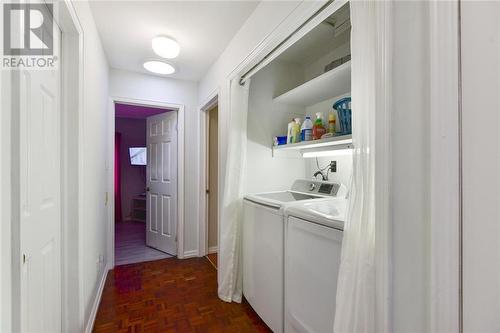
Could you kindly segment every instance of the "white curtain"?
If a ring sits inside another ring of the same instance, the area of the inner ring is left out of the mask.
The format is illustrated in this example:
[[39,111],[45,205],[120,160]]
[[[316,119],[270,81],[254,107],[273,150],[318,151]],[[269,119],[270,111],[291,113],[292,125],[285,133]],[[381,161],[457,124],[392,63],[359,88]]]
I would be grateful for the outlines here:
[[[380,180],[378,167],[386,164],[380,163],[388,154],[390,147],[381,145],[381,141],[387,143],[387,125],[390,103],[389,92],[391,59],[390,54],[390,35],[391,3],[387,1],[350,1],[352,30],[351,36],[352,70],[352,90],[353,164],[353,172],[349,208],[344,229],[340,270],[338,279],[334,333],[355,333],[387,332],[389,328],[388,314],[389,300],[388,296],[389,274],[388,244],[390,240],[388,210],[384,208],[383,197],[388,192],[380,191],[379,184]],[[382,148],[377,152],[377,147]]]
[[246,81],[245,85],[240,85],[238,79],[233,79],[230,85],[229,100],[227,104],[229,115],[229,120],[227,124],[227,152],[220,218],[219,260],[218,275],[218,294],[221,299],[228,302],[242,302],[242,268],[241,261],[242,203],[244,191],[244,181],[246,158],[248,98],[250,80]]

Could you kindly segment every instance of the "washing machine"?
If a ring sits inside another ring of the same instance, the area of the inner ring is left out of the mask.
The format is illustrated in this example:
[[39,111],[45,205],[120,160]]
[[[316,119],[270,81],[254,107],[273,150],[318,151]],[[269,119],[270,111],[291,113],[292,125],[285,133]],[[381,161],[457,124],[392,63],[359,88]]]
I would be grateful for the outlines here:
[[243,294],[252,307],[268,326],[276,333],[284,332],[284,251],[285,221],[284,210],[299,203],[310,203],[330,200],[338,196],[345,197],[346,193],[346,188],[344,184],[300,179],[294,182],[290,190],[247,195],[244,199],[243,242],[242,250],[243,270]]
[[344,197],[320,202],[309,202],[288,207],[285,211],[286,220],[285,241],[285,267],[284,278],[285,284],[284,333],[321,333],[333,331],[338,272],[340,264],[343,230],[347,201]]

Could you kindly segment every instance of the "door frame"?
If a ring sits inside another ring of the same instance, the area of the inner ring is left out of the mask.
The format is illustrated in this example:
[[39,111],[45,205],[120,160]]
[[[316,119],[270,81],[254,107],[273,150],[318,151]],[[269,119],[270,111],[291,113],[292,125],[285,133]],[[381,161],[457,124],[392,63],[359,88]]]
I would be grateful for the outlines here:
[[[208,112],[215,107],[219,105],[219,90],[217,89],[211,93],[205,102],[198,108],[200,112],[200,126],[199,130],[200,136],[200,160],[203,164],[200,174],[200,188],[199,193],[200,203],[199,207],[198,244],[198,257],[206,256],[209,252],[208,245],[208,203],[206,189],[208,177],[208,137],[207,126],[209,118],[208,117]],[[218,125],[218,155],[217,159],[218,169],[218,179],[219,191],[217,192],[218,202],[218,209],[220,206],[221,181],[220,158],[220,147],[221,129]],[[220,238],[220,233],[219,208],[217,214],[217,225],[218,241]]]
[[[85,304],[83,290],[83,223],[83,189],[84,149],[83,141],[84,133],[84,105],[83,101],[84,93],[84,41],[83,30],[71,0],[60,1],[59,17],[55,18],[62,32],[62,53],[61,106],[62,122],[61,120],[62,159],[61,208],[62,206],[61,223],[62,230],[61,234],[62,292],[62,325],[63,331],[71,331],[80,329],[85,320]],[[77,127],[77,136],[71,129]]]
[[107,238],[108,270],[115,268],[115,255],[114,251],[115,247],[114,216],[115,215],[114,208],[114,171],[115,119],[115,103],[120,103],[139,106],[163,108],[177,111],[177,142],[178,146],[177,161],[178,174],[177,187],[177,194],[178,198],[177,207],[178,211],[177,218],[177,257],[180,259],[184,258],[184,144],[185,106],[181,104],[170,103],[157,101],[114,96],[109,98],[108,113],[108,157],[106,165],[108,176],[108,189],[107,193],[108,199],[108,234]]

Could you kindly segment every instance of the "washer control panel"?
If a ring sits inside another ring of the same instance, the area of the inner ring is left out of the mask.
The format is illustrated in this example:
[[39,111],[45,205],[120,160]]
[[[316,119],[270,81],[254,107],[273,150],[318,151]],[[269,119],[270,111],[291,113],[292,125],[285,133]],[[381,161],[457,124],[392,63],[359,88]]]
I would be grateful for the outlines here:
[[[320,185],[318,192],[322,194],[329,195],[331,195],[333,190],[334,190],[334,184],[324,183]],[[338,188],[337,189],[338,191]]]
[[314,194],[324,196],[334,196],[345,195],[345,193],[339,193],[339,191],[342,187],[346,187],[339,183],[311,180],[300,179],[295,181],[291,189],[293,191]]

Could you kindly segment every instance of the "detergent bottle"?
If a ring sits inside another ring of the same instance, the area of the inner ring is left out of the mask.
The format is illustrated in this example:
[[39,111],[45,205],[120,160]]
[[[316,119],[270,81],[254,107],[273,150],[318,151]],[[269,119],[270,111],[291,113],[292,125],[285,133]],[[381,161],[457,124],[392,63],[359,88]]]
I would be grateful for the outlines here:
[[301,127],[300,118],[296,118],[295,117],[294,122],[292,129],[292,143],[297,143],[301,141]]
[[323,125],[322,114],[323,113],[320,112],[316,113],[316,119],[313,126],[313,139],[316,140],[321,139],[321,138],[326,132],[326,130],[324,126]]
[[335,114],[333,110],[332,109],[329,113],[328,120],[328,133],[335,135],[336,129],[336,119]]
[[304,141],[309,141],[313,140],[312,130],[313,128],[313,124],[310,116],[306,116],[301,128],[301,140]]
[[293,129],[295,122],[295,121],[293,118],[292,120],[289,124],[288,122],[287,131],[287,142],[285,143],[289,144],[293,142]]

